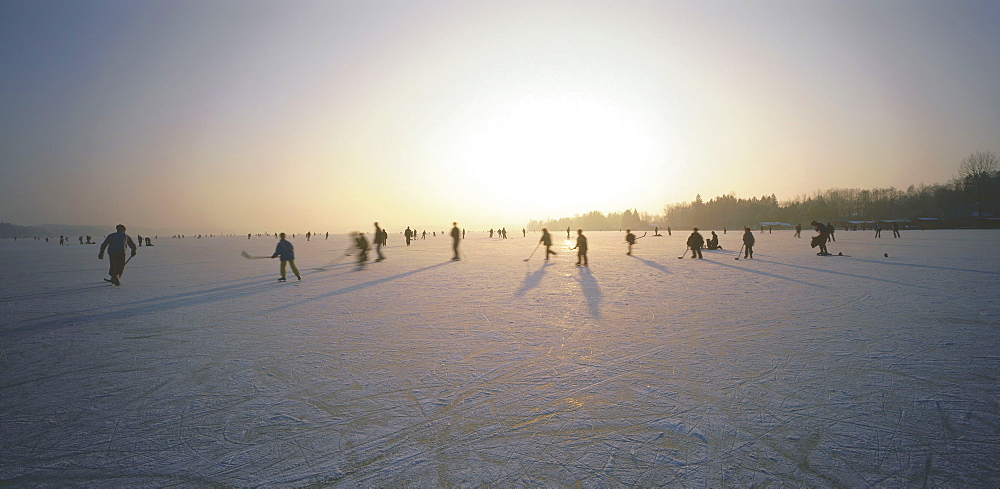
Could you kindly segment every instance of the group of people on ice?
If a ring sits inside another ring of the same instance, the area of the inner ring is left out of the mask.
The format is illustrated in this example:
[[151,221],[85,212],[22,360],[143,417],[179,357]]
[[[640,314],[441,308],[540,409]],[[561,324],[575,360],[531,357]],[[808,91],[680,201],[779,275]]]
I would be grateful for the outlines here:
[[[108,235],[101,246],[98,258],[102,259],[107,249],[110,262],[108,282],[118,286],[127,261],[125,257],[126,247],[131,248],[131,256],[135,257],[137,245],[125,232],[125,226],[120,224],[116,228],[116,232]],[[269,258],[280,258],[279,281],[284,282],[289,268],[299,281],[302,277],[295,263],[294,245],[286,239],[286,233],[281,233],[274,252]],[[715,250],[723,248],[719,243],[719,236],[712,230],[710,238],[706,241],[696,226],[687,238],[685,253],[677,258],[683,258],[690,250],[692,259],[703,259],[702,249]],[[364,267],[372,244],[363,232],[351,232],[352,244],[346,254],[357,253],[357,265],[359,269]],[[818,255],[830,255],[826,244],[832,237],[831,226],[814,220],[809,223],[814,227],[818,234],[811,239],[811,247],[820,249]],[[577,229],[576,243],[572,250],[577,250],[577,266],[589,267],[587,252],[588,248],[587,239],[582,229]],[[381,250],[387,240],[388,234],[376,221],[373,242],[377,256],[374,262],[379,262],[386,259]],[[750,227],[744,227],[741,250],[737,254],[743,253],[743,258],[752,259],[755,238]],[[464,235],[464,231],[459,229],[456,221],[451,230],[453,260],[460,260],[459,244]],[[552,248],[552,238],[547,228],[543,228],[538,244],[545,247],[545,260],[557,254]],[[628,246],[627,255],[631,255],[633,247],[639,239],[628,228],[625,239]],[[800,233],[797,227],[796,236]]]

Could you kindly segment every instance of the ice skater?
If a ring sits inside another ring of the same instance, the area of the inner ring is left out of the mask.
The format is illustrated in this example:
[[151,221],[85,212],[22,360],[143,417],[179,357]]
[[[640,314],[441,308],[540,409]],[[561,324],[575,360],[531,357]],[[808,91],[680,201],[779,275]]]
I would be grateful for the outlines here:
[[126,245],[131,249],[131,258],[137,255],[137,247],[134,241],[125,233],[126,229],[124,225],[118,224],[116,227],[116,232],[108,235],[101,245],[98,257],[102,261],[106,249],[108,253],[109,263],[109,273],[110,279],[104,279],[116,286],[120,286],[120,277],[122,276],[126,262],[125,253]]
[[359,232],[353,233],[355,237],[355,246],[358,251],[357,267],[359,270],[364,268],[368,258],[368,254],[370,247],[368,239],[365,236],[363,232]]
[[809,223],[813,226],[819,234],[811,239],[811,247],[819,247],[820,251],[817,255],[823,256],[830,255],[827,248],[827,242],[829,238],[829,234],[827,226],[814,220]]
[[755,238],[750,228],[745,226],[743,235],[744,251],[744,258],[753,259],[753,246],[755,242]]
[[459,249],[459,245],[461,238],[461,232],[457,226],[457,222],[453,222],[453,227],[450,233],[452,240],[453,255],[452,260],[456,261],[460,260]]
[[632,248],[636,241],[636,236],[632,233],[631,233],[630,229],[627,229],[625,239],[628,246],[626,255],[632,255]]
[[795,228],[795,232],[794,237],[799,238],[801,237],[801,232],[802,228],[801,224],[796,224]]
[[691,258],[703,259],[701,248],[704,244],[704,238],[700,234],[697,227],[694,227],[692,234],[688,238],[686,243],[692,254]]
[[375,233],[373,238],[377,257],[375,260],[377,263],[385,259],[385,258],[381,251],[381,247],[384,245],[383,232],[378,223],[379,222],[374,222],[375,229]]
[[282,232],[279,236],[279,241],[276,246],[275,252],[270,258],[276,258],[280,256],[280,277],[277,281],[286,282],[286,264],[290,266],[297,279],[301,281],[301,276],[295,264],[294,247],[291,242],[286,240],[286,234]]
[[882,227],[880,222],[877,222],[875,228],[875,238],[880,238]]
[[894,238],[899,238],[900,236],[898,223],[894,221],[892,223],[892,229]]
[[552,245],[552,240],[547,228],[543,228],[541,237],[539,242],[545,246],[545,260],[548,261],[550,255],[554,255],[557,253],[550,249]]
[[587,239],[584,235],[582,229],[577,229],[578,237],[577,235],[576,245],[573,249],[578,250],[578,259],[575,266],[588,266],[587,248]]

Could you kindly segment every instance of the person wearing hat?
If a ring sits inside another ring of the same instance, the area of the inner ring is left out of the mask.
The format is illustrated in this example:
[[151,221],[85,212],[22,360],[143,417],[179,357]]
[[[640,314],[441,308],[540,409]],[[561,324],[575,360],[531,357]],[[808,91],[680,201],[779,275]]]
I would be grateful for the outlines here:
[[704,244],[704,239],[698,231],[698,227],[694,227],[692,233],[689,237],[686,243],[692,253],[691,259],[697,258],[702,259],[703,258],[701,250]]
[[127,245],[131,250],[131,256],[134,257],[137,252],[137,247],[134,241],[129,236],[125,234],[126,229],[124,225],[120,224],[116,226],[116,232],[108,235],[101,245],[98,258],[103,260],[105,250],[107,250],[110,265],[109,270],[110,279],[104,279],[116,286],[120,286],[120,278],[123,273],[126,261],[125,254],[125,249]]

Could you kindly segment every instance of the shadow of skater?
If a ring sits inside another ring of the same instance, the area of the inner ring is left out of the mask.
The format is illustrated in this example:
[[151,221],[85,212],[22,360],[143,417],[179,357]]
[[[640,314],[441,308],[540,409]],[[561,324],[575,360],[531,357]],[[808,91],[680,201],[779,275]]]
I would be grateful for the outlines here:
[[521,287],[515,292],[515,296],[521,297],[528,291],[538,286],[540,283],[546,271],[550,264],[544,264],[533,272],[527,273]]
[[588,267],[580,267],[578,280],[580,284],[583,294],[587,302],[588,312],[593,318],[600,318],[600,306],[602,299],[602,294],[600,288]]

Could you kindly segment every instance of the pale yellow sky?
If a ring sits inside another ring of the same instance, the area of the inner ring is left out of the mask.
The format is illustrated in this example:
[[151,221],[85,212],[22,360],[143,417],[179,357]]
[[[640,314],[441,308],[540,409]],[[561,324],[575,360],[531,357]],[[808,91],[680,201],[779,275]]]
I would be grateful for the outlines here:
[[91,2],[71,4],[45,2],[3,3],[0,24],[6,34],[0,52],[5,72],[0,103],[1,219],[17,223],[111,224],[124,221],[142,227],[217,229],[222,232],[366,230],[376,219],[392,230],[412,226],[444,229],[455,219],[467,228],[521,227],[530,219],[634,208],[656,214],[667,204],[731,192],[744,197],[775,193],[782,200],[830,187],[902,187],[948,181],[965,155],[1000,147],[999,35],[990,22],[1000,11],[996,4],[975,2],[458,2]]

